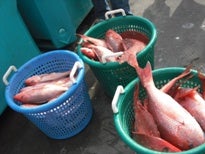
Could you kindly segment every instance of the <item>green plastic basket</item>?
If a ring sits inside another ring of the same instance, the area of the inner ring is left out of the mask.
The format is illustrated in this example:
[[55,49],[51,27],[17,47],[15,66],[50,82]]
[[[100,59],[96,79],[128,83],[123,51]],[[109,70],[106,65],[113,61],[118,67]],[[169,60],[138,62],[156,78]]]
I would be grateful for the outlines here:
[[[154,67],[154,47],[156,42],[157,36],[157,32],[155,27],[154,24],[150,21],[148,19],[136,16],[118,16],[120,17],[111,18],[97,24],[92,27],[86,32],[85,31],[85,35],[90,36],[96,38],[103,38],[105,34],[108,29],[112,29],[119,33],[129,30],[131,30],[139,32],[145,35],[149,38],[149,42],[147,45],[137,56],[139,63],[140,66],[144,67],[147,61],[150,61],[153,69]],[[85,63],[87,63],[96,77],[99,82],[104,89],[107,94],[112,97],[114,95],[117,85],[121,85],[125,86],[136,77],[136,73],[134,69],[126,63],[120,64],[116,62],[102,63],[92,60],[86,56],[80,51],[81,45],[78,45],[77,49],[79,55]]]
[[[132,137],[131,131],[132,131],[134,120],[133,99],[133,95],[135,87],[136,84],[139,83],[139,79],[137,78],[130,82],[123,90],[123,86],[118,86],[115,96],[114,96],[112,104],[112,108],[114,113],[114,121],[115,127],[121,139],[134,151],[138,154],[168,154],[168,152],[160,152],[149,149],[137,143]],[[156,87],[160,88],[161,87],[169,81],[180,74],[185,70],[185,68],[175,67],[168,67],[170,68],[165,68],[157,69],[153,71],[153,76]],[[197,76],[197,72],[194,70],[192,70],[194,77],[183,84],[183,87],[190,87],[192,88],[197,86],[201,86],[199,80]],[[202,145],[186,151],[176,153],[183,154],[200,154],[205,153],[205,144],[202,144]],[[145,97],[146,95],[145,89],[140,86],[139,97],[141,99]],[[117,95],[117,91],[119,91],[119,98]],[[116,99],[115,103],[114,104],[114,99]],[[121,90],[122,93],[120,93]],[[117,98],[115,98],[116,95]]]

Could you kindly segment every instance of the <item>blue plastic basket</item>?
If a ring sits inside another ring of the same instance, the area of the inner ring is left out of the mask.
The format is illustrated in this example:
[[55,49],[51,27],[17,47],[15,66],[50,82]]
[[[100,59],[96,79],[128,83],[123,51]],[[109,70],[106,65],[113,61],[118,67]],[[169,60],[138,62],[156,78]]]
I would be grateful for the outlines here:
[[[84,66],[82,60],[73,52],[65,50],[55,50],[43,54],[33,58],[18,69],[11,78],[5,90],[5,95],[8,105],[14,110],[21,113],[37,126],[38,128],[48,136],[55,139],[63,139],[68,138],[75,135],[85,128],[89,122],[92,116],[92,107],[84,78]],[[79,61],[82,67],[78,69],[78,74],[76,78],[76,82],[64,93],[55,100],[51,102],[40,105],[36,107],[32,107],[30,108],[21,106],[18,102],[14,101],[13,96],[18,93],[21,88],[25,86],[24,81],[29,77],[37,74],[66,71],[72,69],[75,62]]]

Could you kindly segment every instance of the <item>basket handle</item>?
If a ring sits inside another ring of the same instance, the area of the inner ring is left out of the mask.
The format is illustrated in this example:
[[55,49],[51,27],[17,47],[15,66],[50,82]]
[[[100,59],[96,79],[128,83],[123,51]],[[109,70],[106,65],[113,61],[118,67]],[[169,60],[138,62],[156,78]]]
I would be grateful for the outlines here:
[[17,70],[17,68],[13,65],[11,65],[8,69],[4,75],[2,79],[5,85],[8,85],[9,84],[8,80],[7,80],[12,71],[16,72]]
[[103,55],[102,58],[102,63],[105,63],[106,62],[106,58],[113,57],[120,56],[124,53],[122,52],[116,52],[111,54],[105,55]]
[[106,20],[110,18],[109,17],[110,15],[113,19],[114,15],[115,14],[120,13],[124,16],[126,16],[124,9],[118,9],[114,10],[111,10],[106,12],[105,14],[105,18]]
[[120,95],[122,93],[124,93],[124,89],[123,86],[119,85],[117,88],[112,101],[112,107],[113,113],[118,113],[117,103]]
[[72,82],[72,83],[76,83],[77,82],[74,76],[77,70],[78,69],[83,67],[83,65],[78,61],[76,62],[75,62],[73,67],[70,73],[70,78]]

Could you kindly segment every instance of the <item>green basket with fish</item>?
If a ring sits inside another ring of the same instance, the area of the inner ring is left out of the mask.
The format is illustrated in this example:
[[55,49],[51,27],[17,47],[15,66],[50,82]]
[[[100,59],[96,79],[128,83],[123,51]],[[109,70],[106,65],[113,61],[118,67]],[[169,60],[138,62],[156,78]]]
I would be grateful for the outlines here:
[[[140,82],[139,78],[137,78],[132,81],[124,88],[123,86],[119,85],[116,90],[112,103],[112,108],[114,115],[114,124],[117,132],[121,139],[134,151],[139,154],[159,154],[157,153],[166,154],[170,153],[191,154],[201,154],[205,153],[205,143],[203,143],[193,148],[191,148],[187,150],[183,150],[179,152],[166,152],[167,148],[162,146],[162,150],[164,147],[164,151],[160,151],[154,150],[150,148],[147,148],[147,146],[141,144],[137,141],[135,139],[133,135],[134,121],[135,123],[137,117],[135,116],[134,103],[133,97],[134,99],[135,97],[134,93],[137,84],[138,86],[139,84],[139,91],[138,96],[140,100],[142,100],[148,95]],[[161,88],[162,87],[174,78],[180,75],[181,73],[185,71],[185,68],[181,67],[170,67],[166,68],[162,68],[158,69],[152,71],[154,83],[157,88]],[[198,77],[198,72],[195,70],[191,70],[191,74],[194,75],[190,78],[186,79],[180,79],[178,83],[182,84],[179,86],[186,88],[193,88],[198,87],[197,91],[202,93],[202,83],[200,79]],[[188,132],[185,136],[187,137],[189,134]],[[156,141],[154,144],[157,145]]]
[[[83,130],[88,124],[92,116],[92,107],[86,83],[84,79],[84,64],[77,54],[71,51],[65,50],[54,50],[40,55],[33,58],[27,62],[18,69],[15,68],[15,66],[11,66],[7,71],[4,76],[4,83],[7,85],[5,91],[5,95],[7,102],[8,106],[15,111],[21,113],[27,118],[46,135],[51,138],[56,139],[63,139],[71,137],[77,134]],[[40,77],[38,76],[43,75],[42,80],[46,75],[50,75],[43,79],[46,81],[32,86],[34,79],[31,83],[28,79],[35,77]],[[56,76],[61,77],[55,80]],[[29,86],[25,85],[29,82],[26,81],[30,82]],[[67,76],[61,76],[62,74]],[[22,93],[21,97],[16,97],[21,95]],[[13,74],[10,79],[11,74]],[[61,82],[64,80],[66,82]]]
[[[110,13],[112,15],[117,12],[107,12],[107,19],[93,26],[88,30],[86,31],[84,35],[100,39],[104,39],[105,34],[110,28],[120,34],[129,31],[133,32],[137,32],[147,37],[149,41],[148,42],[144,49],[137,54],[137,57],[141,66],[145,66],[146,62],[150,60],[153,70],[154,68],[154,47],[156,43],[157,37],[157,32],[155,26],[152,22],[145,18],[137,16],[120,16],[109,18]],[[90,68],[101,85],[107,94],[113,98],[117,85],[121,85],[125,86],[137,76],[135,70],[126,63],[119,64],[118,62],[110,62],[104,63],[97,61],[91,59],[81,52],[82,45],[81,44],[83,40],[81,39],[77,48],[78,54],[83,61],[88,64]],[[123,15],[123,12],[121,9],[118,13],[121,12]],[[134,37],[134,35],[130,37]]]

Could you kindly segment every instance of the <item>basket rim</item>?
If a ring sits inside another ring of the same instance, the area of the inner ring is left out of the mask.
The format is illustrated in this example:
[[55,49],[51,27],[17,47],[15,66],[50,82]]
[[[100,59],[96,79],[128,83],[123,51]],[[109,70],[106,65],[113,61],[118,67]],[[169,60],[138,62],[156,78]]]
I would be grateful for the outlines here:
[[[69,50],[53,50],[46,53],[44,53],[33,58],[28,61],[21,66],[20,67],[13,75],[10,80],[8,85],[6,87],[5,91],[5,95],[7,102],[7,103],[12,109],[16,111],[24,114],[29,113],[33,114],[31,113],[43,112],[46,110],[52,109],[53,108],[57,106],[61,100],[65,100],[69,97],[71,96],[71,95],[79,85],[81,80],[83,79],[84,73],[84,64],[77,54]],[[30,65],[30,63],[32,63],[36,61],[40,58],[45,57],[52,55],[59,54],[59,53],[68,54],[68,55],[73,57],[82,64],[82,68],[79,69],[79,71],[78,75],[76,79],[76,83],[73,84],[68,90],[58,97],[58,99],[48,103],[42,104],[38,106],[29,108],[19,105],[14,102],[13,97],[11,98],[9,93],[10,89],[11,88],[12,88],[10,83],[15,82],[15,78],[23,72],[24,68]]]
[[[137,152],[138,151],[150,154],[159,154],[159,152],[149,149],[137,143],[123,130],[120,119],[120,111],[122,107],[123,100],[127,92],[131,88],[139,82],[139,78],[138,77],[132,81],[125,87],[124,92],[119,97],[117,105],[119,111],[113,115],[114,123],[116,129],[121,139],[133,150]],[[154,76],[158,74],[170,72],[180,73],[186,69],[187,68],[181,67],[169,67],[165,68],[161,68],[154,70],[153,71],[153,76]],[[196,153],[202,150],[203,149],[205,149],[205,143],[201,145],[186,151],[178,152],[176,152],[180,154],[189,154]],[[176,154],[176,153],[170,152],[160,152],[161,154]],[[197,74],[197,71],[193,69],[191,71],[192,73]]]
[[[147,50],[148,50],[153,47],[156,42],[157,38],[157,31],[155,25],[148,19],[143,17],[137,16],[119,16],[117,17],[111,18],[101,22],[93,26],[83,34],[86,35],[87,35],[91,32],[89,31],[93,31],[93,29],[97,29],[101,27],[102,27],[107,24],[111,21],[122,20],[127,20],[125,19],[132,20],[138,20],[142,21],[148,25],[151,29],[152,37],[149,42],[143,50],[137,54],[137,56],[138,58],[143,57],[144,52]],[[84,55],[80,50],[81,47],[80,42],[82,42],[82,40],[81,38],[77,47],[78,54],[83,60],[85,62],[88,64],[90,64],[100,68],[114,68],[119,66],[119,64],[118,62],[113,62],[103,63],[96,61],[93,60]],[[124,65],[124,63],[120,64],[120,65]]]

